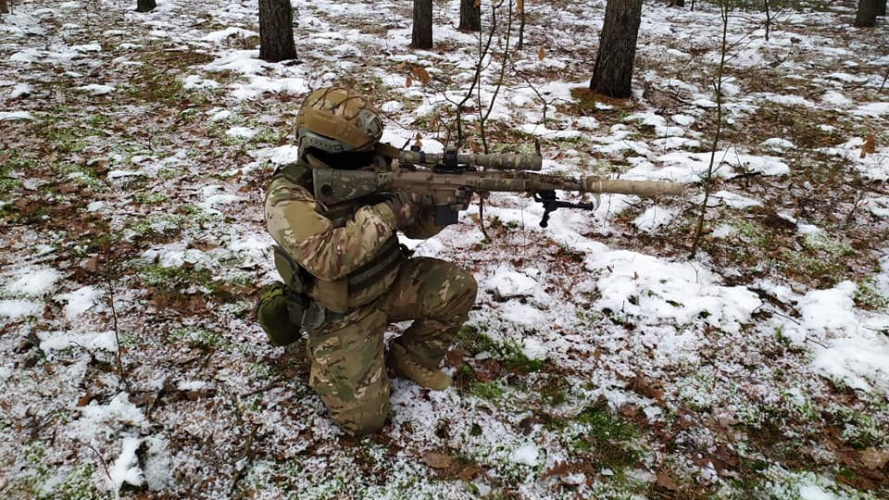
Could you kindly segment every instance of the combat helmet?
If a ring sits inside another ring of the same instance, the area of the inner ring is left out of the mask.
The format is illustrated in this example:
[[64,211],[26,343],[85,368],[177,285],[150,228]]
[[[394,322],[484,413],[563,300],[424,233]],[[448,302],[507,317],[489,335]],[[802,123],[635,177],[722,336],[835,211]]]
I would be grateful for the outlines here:
[[317,89],[306,97],[297,113],[296,122],[296,137],[301,154],[310,147],[327,153],[371,152],[376,148],[383,133],[383,125],[378,112],[366,97],[350,89],[339,87]]

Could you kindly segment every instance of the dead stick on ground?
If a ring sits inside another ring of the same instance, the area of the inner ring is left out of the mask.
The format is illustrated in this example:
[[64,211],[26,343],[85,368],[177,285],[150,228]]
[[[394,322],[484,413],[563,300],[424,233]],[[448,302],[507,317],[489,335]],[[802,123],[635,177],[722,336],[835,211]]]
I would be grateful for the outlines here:
[[115,305],[114,284],[111,278],[106,275],[106,285],[108,288],[110,308],[112,315],[112,325],[116,343],[115,358],[118,374],[125,386],[129,389],[129,383],[123,368],[121,356],[121,347],[117,315]]
[[246,473],[250,466],[253,460],[252,445],[260,425],[253,423],[250,434],[249,434],[243,451],[240,457],[235,462],[235,466],[242,461],[247,460],[241,468],[237,470],[230,488],[229,497],[233,496],[239,482]]
[[80,441],[79,442],[88,448],[96,455],[99,460],[108,479],[113,483],[114,481],[110,474],[109,470],[105,461],[100,453],[93,446],[87,443]]

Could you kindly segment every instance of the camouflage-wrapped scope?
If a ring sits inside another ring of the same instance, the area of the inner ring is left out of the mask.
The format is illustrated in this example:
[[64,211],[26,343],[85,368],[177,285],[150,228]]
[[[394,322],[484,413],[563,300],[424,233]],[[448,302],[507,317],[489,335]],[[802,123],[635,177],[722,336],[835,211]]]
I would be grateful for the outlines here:
[[459,165],[488,168],[494,170],[512,170],[539,171],[542,167],[542,158],[538,156],[510,154],[459,154],[455,151],[447,151],[441,154],[426,153],[421,151],[399,151],[399,164],[406,165],[441,166],[453,169]]

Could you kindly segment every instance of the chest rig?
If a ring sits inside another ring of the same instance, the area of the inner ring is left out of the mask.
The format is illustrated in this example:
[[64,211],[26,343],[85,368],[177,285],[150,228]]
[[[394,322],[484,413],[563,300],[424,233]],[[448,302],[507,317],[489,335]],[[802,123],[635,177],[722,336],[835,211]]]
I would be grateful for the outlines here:
[[[337,313],[345,313],[351,309],[365,305],[376,299],[388,290],[394,280],[404,256],[394,233],[391,237],[381,246],[367,262],[344,277],[336,280],[322,280],[313,276],[303,268],[280,246],[276,246],[274,251],[276,268],[289,289],[294,292],[305,295],[317,302],[327,310],[328,320]],[[341,228],[354,218],[357,211],[363,207],[383,201],[377,194],[356,200],[350,200],[342,203],[323,205],[317,202],[315,211],[329,220],[334,228]],[[312,167],[302,161],[280,168],[275,175],[283,175],[291,182],[313,193]]]

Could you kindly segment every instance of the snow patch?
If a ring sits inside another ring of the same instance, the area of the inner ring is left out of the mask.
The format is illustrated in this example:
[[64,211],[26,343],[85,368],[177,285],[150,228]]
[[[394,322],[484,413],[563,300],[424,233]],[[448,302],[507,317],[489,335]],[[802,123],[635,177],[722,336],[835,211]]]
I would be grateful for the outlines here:
[[4,286],[4,293],[16,296],[32,296],[30,297],[42,296],[50,290],[62,276],[60,272],[54,269],[46,267],[27,267],[18,271],[18,276]]
[[100,96],[109,94],[114,91],[115,87],[110,85],[92,84],[91,84],[74,88],[77,90],[82,91],[94,96]]
[[146,419],[140,409],[128,400],[128,393],[122,392],[117,395],[106,405],[98,404],[95,400],[86,406],[78,408],[81,413],[82,419],[91,424],[117,422],[137,426],[146,423]]
[[852,111],[852,114],[860,116],[880,117],[889,113],[889,102],[877,102],[875,103],[865,104]]
[[28,316],[35,316],[41,313],[44,309],[44,303],[24,300],[0,300],[0,316],[12,319],[16,319]]
[[[708,202],[708,206],[713,206],[717,205],[721,202],[730,208],[739,209],[744,209],[756,206],[760,206],[763,204],[756,200],[734,193],[727,191],[718,191],[712,195]],[[703,195],[702,195],[695,201],[699,202],[703,200]]]
[[67,319],[72,320],[76,318],[94,306],[98,298],[102,296],[102,292],[94,287],[90,286],[85,286],[77,290],[56,296],[56,300],[68,302],[63,309]]
[[822,102],[832,105],[837,107],[844,108],[852,106],[854,102],[840,93],[835,91],[827,91],[822,97]]
[[123,442],[120,456],[108,470],[109,478],[114,491],[118,491],[122,486],[125,483],[135,486],[140,486],[144,484],[145,480],[143,472],[139,465],[136,453],[142,443],[142,439],[134,437],[126,437]]
[[502,298],[506,298],[531,295],[535,290],[539,289],[539,285],[537,281],[525,274],[515,271],[507,265],[501,265],[487,281],[488,287],[494,291],[496,295]]
[[258,37],[259,35],[257,32],[237,27],[230,27],[223,30],[215,31],[208,34],[201,38],[203,40],[218,43],[232,37],[248,38],[253,37]]
[[189,75],[184,79],[183,88],[188,90],[199,89],[211,89],[219,87],[219,83],[213,80],[203,78],[199,76],[195,75]]
[[756,294],[742,286],[730,287],[719,285],[717,276],[691,262],[665,262],[655,257],[624,250],[597,252],[587,258],[587,268],[600,273],[595,285],[601,293],[602,298],[595,303],[595,308],[612,310],[614,314],[624,314],[649,324],[668,323],[679,325],[700,321],[733,333],[739,332],[742,324],[748,322],[752,313],[761,303]]
[[[651,163],[643,163],[625,173],[624,178],[629,179],[639,178],[657,180],[667,180],[688,183],[698,182],[707,172],[710,162],[711,152],[693,153],[676,151],[658,157],[657,161],[661,162],[663,166],[659,168]],[[776,157],[745,154],[734,148],[716,152],[714,160],[714,176],[729,178],[744,174],[757,173],[768,176],[780,176],[790,174],[790,169],[788,165]]]
[[799,495],[802,500],[836,500],[836,496],[815,484],[804,484],[799,489]]
[[62,350],[73,347],[81,347],[90,350],[94,350],[98,349],[113,352],[117,350],[117,344],[115,335],[113,331],[109,331],[96,333],[83,333],[49,332],[42,331],[37,333],[37,337],[41,340],[40,347],[44,352]]
[[652,233],[659,228],[670,224],[677,216],[679,212],[677,209],[659,206],[655,205],[647,209],[632,222],[640,230],[648,233]]
[[511,452],[509,458],[510,461],[517,464],[532,466],[536,465],[539,457],[539,449],[534,443],[529,443],[519,447]]
[[226,120],[231,117],[233,113],[228,110],[221,110],[216,108],[213,110],[211,110],[212,113],[208,119],[212,122],[216,122]]
[[0,111],[0,121],[32,120],[36,119],[30,112],[24,111]]
[[795,148],[795,145],[790,141],[786,139],[780,138],[771,138],[762,142],[761,145],[776,151],[783,151]]
[[733,236],[738,232],[737,228],[731,225],[727,224],[721,224],[712,230],[711,235],[714,238],[725,238]]
[[10,99],[16,99],[29,96],[33,91],[33,89],[30,84],[24,83],[16,84],[9,95]]
[[231,128],[226,131],[226,135],[237,138],[245,138],[243,139],[251,138],[257,135],[258,132],[256,130],[246,127],[240,126],[236,126]]

